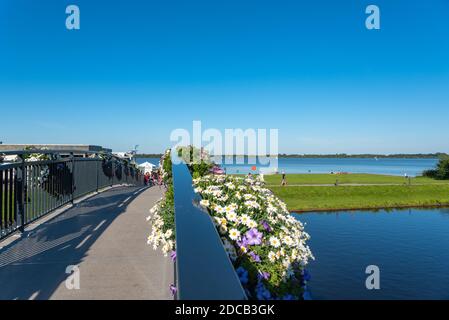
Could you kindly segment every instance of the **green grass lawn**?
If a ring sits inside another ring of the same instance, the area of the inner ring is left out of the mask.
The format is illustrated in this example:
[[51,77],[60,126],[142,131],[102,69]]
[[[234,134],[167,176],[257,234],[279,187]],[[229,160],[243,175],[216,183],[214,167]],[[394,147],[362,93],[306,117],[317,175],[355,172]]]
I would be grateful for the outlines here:
[[[288,185],[315,184],[334,184],[338,178],[338,184],[408,184],[408,179],[402,176],[379,175],[373,174],[286,174],[287,183]],[[440,184],[444,183],[449,184],[449,180],[436,180],[425,177],[410,178],[411,184]],[[264,178],[267,185],[270,186],[280,185],[281,179],[280,173],[275,175],[265,175]]]
[[298,186],[273,186],[269,187],[277,196],[287,203],[289,210],[296,211],[331,210],[382,208],[389,208],[413,206],[419,207],[426,206],[449,205],[449,185],[428,185],[418,185],[406,186],[396,185],[374,186],[308,186],[304,187]]

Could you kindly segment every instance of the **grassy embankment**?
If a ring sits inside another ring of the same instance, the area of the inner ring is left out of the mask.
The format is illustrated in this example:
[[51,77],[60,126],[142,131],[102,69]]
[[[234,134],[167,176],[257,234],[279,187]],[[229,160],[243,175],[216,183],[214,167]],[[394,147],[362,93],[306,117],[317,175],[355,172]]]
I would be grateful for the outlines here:
[[[265,180],[267,185],[275,194],[286,202],[291,211],[318,211],[335,210],[389,208],[445,206],[449,205],[449,180],[435,180],[423,177],[411,178],[409,182],[405,177],[365,174],[332,175],[328,174],[287,174],[288,186],[279,186],[281,179],[280,175],[266,175]],[[335,180],[339,179],[339,185],[334,187]]]
[[[339,185],[350,184],[396,184],[401,185],[408,184],[409,180],[402,176],[379,175],[373,174],[287,174],[286,177],[288,185],[322,185],[329,184],[334,185],[337,179]],[[436,180],[424,177],[418,177],[414,178],[410,178],[410,182],[412,185],[423,184],[449,184],[449,181],[445,180]],[[265,175],[264,178],[268,186],[276,186],[280,185],[281,179],[281,174],[275,175]]]

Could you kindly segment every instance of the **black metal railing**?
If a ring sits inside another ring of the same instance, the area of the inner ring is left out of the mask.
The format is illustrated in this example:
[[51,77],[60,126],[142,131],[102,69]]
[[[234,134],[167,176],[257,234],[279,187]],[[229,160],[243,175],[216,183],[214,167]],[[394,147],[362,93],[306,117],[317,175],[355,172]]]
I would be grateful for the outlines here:
[[176,151],[172,151],[172,158],[173,164],[172,168],[175,203],[176,251],[177,251],[176,264],[177,298],[185,300],[238,300],[247,299],[246,295],[232,264],[224,248],[221,240],[209,214],[198,207],[199,197],[192,189],[192,178],[186,163],[181,163]]
[[[21,161],[8,163],[0,163],[0,239],[5,237],[19,229],[23,230],[26,225],[60,207],[81,197],[109,186],[122,184],[137,185],[143,185],[143,174],[125,161],[110,154],[106,154],[104,159],[94,152],[82,152],[82,156],[79,151],[63,150],[54,151],[48,150],[28,150],[26,151],[10,151],[1,153],[7,155],[17,155]],[[55,160],[26,161],[26,156],[34,153],[45,154],[53,158],[57,155],[65,155]]]

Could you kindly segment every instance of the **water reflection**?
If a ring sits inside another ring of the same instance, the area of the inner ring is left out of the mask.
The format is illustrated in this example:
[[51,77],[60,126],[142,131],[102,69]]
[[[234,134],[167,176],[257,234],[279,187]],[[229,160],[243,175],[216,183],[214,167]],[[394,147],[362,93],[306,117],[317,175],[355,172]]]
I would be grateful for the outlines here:
[[[427,209],[410,209],[365,211],[310,213],[294,214],[301,222],[306,222],[306,230],[311,236],[309,244],[316,258],[309,266],[312,276],[310,286],[314,299],[449,299],[449,245],[449,208]],[[366,290],[365,285],[366,276],[365,269],[369,265],[378,265],[381,273],[381,290]]]

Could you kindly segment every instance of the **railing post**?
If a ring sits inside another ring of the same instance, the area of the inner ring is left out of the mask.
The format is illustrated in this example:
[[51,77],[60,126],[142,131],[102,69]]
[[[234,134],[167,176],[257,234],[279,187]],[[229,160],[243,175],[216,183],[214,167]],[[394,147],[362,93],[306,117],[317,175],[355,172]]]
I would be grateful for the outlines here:
[[113,161],[111,161],[111,171],[112,173],[111,186],[112,187],[114,183],[115,169],[114,171],[115,164],[114,166],[115,162]]
[[96,192],[98,192],[99,188],[99,169],[100,171],[99,165],[99,161],[100,160],[96,159]]
[[21,221],[20,222],[20,226],[19,228],[20,232],[24,232],[25,225],[26,221],[25,212],[25,185],[27,180],[26,179],[26,169],[25,158],[23,155],[19,155],[22,161],[21,168],[21,176],[17,179],[18,185],[19,183],[20,194],[19,199],[16,199],[19,201],[17,210],[18,209]]
[[128,170],[126,170],[126,175],[125,173],[126,178],[126,182],[127,186],[129,183],[128,174],[130,174],[128,164],[127,165]]
[[72,196],[71,202],[73,205],[74,201],[75,183],[75,161],[74,154],[72,151],[70,154],[72,161],[72,186],[71,190]]

